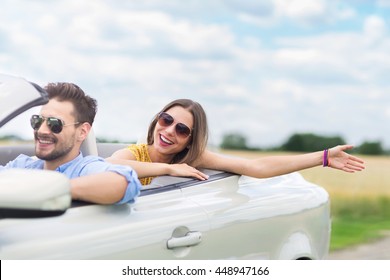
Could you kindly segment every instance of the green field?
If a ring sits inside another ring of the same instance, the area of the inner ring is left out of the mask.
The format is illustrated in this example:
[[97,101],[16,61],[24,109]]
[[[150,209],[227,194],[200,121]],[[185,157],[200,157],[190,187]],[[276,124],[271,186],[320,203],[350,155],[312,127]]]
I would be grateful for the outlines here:
[[[309,181],[324,187],[329,193],[331,201],[332,225],[331,246],[331,250],[341,249],[352,245],[371,241],[381,237],[383,233],[390,230],[390,157],[382,156],[373,157],[371,156],[360,156],[365,160],[366,169],[361,172],[351,174],[329,168],[317,167],[301,171],[300,173]],[[254,158],[279,154],[277,153],[234,151],[221,151],[227,154],[249,158]]]

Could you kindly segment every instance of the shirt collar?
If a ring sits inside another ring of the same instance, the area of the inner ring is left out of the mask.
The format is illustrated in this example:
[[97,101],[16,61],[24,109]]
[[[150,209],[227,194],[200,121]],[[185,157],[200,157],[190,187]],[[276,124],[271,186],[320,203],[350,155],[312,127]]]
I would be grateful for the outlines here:
[[80,152],[78,156],[72,160],[68,162],[63,164],[56,168],[56,171],[63,173],[68,167],[73,165],[77,163],[77,162],[82,160],[83,158],[83,156],[81,152]]

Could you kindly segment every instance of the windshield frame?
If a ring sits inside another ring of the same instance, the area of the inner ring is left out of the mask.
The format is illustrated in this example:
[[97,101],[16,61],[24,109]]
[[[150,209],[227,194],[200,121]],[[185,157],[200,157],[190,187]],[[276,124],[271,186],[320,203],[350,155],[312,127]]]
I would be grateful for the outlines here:
[[[48,94],[43,88],[36,84],[28,81],[22,78],[9,76],[4,74],[0,74],[0,128],[10,121],[12,119],[31,108],[42,105],[46,104],[49,100]],[[17,102],[21,99],[25,101]]]

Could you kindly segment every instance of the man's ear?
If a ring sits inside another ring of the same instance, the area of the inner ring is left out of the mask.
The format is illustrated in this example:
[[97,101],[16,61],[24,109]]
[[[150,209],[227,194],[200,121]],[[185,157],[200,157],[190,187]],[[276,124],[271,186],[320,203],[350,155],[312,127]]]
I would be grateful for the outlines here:
[[87,137],[91,129],[91,125],[87,122],[83,123],[80,127],[80,128],[77,140],[81,142],[83,142]]

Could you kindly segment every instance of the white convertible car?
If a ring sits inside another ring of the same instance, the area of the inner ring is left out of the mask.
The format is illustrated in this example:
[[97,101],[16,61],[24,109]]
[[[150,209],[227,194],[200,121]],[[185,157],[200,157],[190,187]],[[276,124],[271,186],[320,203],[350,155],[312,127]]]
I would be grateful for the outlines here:
[[[120,205],[99,205],[71,200],[69,180],[61,174],[51,171],[14,169],[0,171],[0,259],[139,259],[325,259],[328,253],[331,227],[329,197],[324,189],[306,181],[297,173],[266,179],[256,179],[213,170],[204,170],[211,176],[206,182],[193,179],[165,176],[156,178],[151,185],[145,187],[134,204]],[[16,116],[32,107],[47,103],[47,95],[40,87],[21,78],[0,75],[0,127]],[[33,155],[33,144],[9,146],[0,144],[0,165],[4,165],[21,153]],[[105,157],[125,144],[96,144],[92,134],[82,149],[84,154],[97,154]]]

